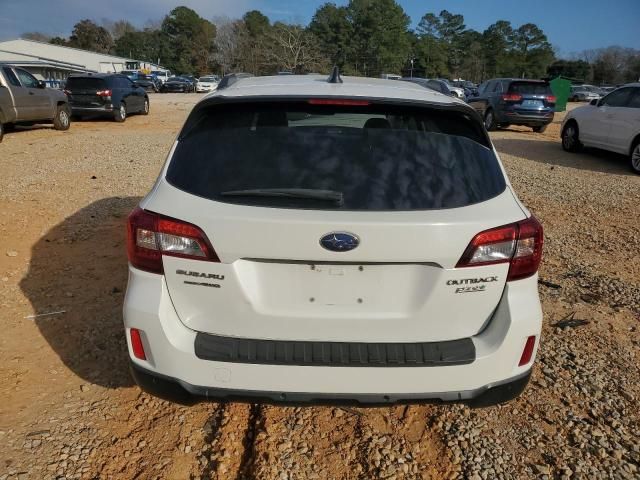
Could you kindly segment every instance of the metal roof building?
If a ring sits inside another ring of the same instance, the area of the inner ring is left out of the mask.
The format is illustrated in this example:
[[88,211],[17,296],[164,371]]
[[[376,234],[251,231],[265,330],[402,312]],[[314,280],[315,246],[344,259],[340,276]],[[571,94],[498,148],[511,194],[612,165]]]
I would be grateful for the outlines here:
[[52,86],[56,86],[71,73],[80,72],[99,72],[104,73],[119,72],[123,70],[135,70],[146,68],[153,70],[165,70],[163,67],[147,62],[63,46],[25,39],[18,39],[0,42],[0,61],[5,61],[22,67],[34,74],[40,76]]

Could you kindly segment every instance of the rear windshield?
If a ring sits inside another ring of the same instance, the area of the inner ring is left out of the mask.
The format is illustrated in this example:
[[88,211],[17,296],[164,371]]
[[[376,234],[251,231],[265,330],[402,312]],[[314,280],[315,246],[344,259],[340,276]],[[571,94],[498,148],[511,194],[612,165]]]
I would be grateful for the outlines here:
[[[480,124],[464,113],[430,109],[383,105],[354,106],[314,105],[297,103],[224,105],[207,107],[195,112],[185,125],[167,173],[167,180],[174,186],[192,194],[221,202],[289,208],[356,210],[413,210],[461,207],[491,199],[505,190],[505,181],[497,160],[487,141]],[[297,189],[339,192],[342,202],[334,202],[312,198],[289,198],[253,195],[229,195],[230,192],[257,189]]]
[[66,89],[69,90],[77,89],[98,90],[104,89],[105,85],[105,80],[97,78],[81,77],[70,77],[67,81],[66,85]]
[[546,95],[551,94],[551,90],[550,85],[546,83],[536,82],[515,82],[510,84],[509,90],[510,92],[522,94],[541,95]]

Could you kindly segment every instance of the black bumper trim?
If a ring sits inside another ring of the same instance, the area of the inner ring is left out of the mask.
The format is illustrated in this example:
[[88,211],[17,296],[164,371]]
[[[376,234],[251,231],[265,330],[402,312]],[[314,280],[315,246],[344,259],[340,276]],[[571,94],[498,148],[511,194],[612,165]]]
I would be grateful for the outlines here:
[[401,343],[372,343],[270,340],[238,338],[198,333],[195,340],[195,355],[202,360],[236,363],[302,366],[348,367],[419,367],[461,365],[472,363],[475,359],[475,347],[471,338],[437,342]]
[[91,107],[75,106],[71,105],[72,113],[113,113],[113,107],[111,106]]
[[453,403],[464,403],[473,408],[488,407],[514,399],[522,393],[530,380],[531,369],[522,374],[498,383],[492,384],[473,390],[433,393],[417,393],[405,394],[399,393],[362,394],[285,392],[244,390],[194,386],[170,377],[151,372],[131,362],[131,372],[134,379],[141,389],[159,398],[186,405],[191,405],[203,399],[224,402],[260,403],[282,405],[351,405],[367,407],[386,406],[397,404]]

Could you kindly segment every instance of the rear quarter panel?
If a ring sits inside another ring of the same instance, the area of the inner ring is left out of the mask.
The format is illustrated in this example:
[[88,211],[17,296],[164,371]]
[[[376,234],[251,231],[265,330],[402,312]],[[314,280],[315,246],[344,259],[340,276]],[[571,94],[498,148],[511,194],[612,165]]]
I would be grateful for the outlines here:
[[7,82],[5,80],[3,75],[0,70],[0,122],[4,123],[8,123],[13,121],[16,119],[16,115],[13,97]]

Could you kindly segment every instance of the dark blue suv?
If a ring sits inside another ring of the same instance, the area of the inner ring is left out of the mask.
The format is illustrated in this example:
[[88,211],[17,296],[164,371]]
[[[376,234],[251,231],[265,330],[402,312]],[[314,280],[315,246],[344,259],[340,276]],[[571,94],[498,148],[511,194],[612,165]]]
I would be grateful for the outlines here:
[[522,125],[531,127],[535,132],[543,132],[549,123],[553,121],[556,98],[553,94],[548,82],[536,80],[516,79],[508,79],[501,78],[486,81],[478,87],[478,94],[467,99],[468,103],[480,113],[484,119],[485,126],[488,131],[513,125]]
[[144,115],[149,114],[149,99],[146,90],[123,74],[75,74],[68,77],[65,88],[72,109],[72,114],[77,117],[98,114],[112,116],[115,121],[124,122],[127,116],[132,113],[140,113]]

